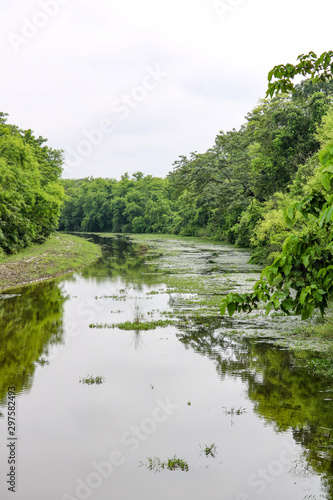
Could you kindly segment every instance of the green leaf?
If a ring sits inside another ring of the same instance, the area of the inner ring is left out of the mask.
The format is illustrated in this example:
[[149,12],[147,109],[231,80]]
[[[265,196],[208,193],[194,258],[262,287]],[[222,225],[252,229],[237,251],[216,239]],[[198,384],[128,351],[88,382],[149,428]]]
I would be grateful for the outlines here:
[[220,311],[222,316],[224,316],[226,311],[227,303],[225,297],[221,302],[219,306]]
[[233,300],[237,303],[243,303],[244,301],[243,297],[241,297],[241,295],[237,293],[233,293],[232,296]]
[[327,172],[323,174],[322,174],[320,178],[320,180],[323,186],[327,191],[330,190],[330,183],[331,177]]
[[301,258],[301,260],[303,264],[307,269],[309,265],[309,257],[310,259],[309,255],[303,255]]
[[318,290],[315,290],[313,293],[314,298],[319,302],[322,302],[323,298],[321,294],[320,294]]
[[282,269],[283,269],[283,271],[285,275],[285,276],[289,276],[290,272],[292,268],[292,264],[285,264]]
[[294,218],[294,210],[293,206],[289,206],[287,209],[287,214],[288,218],[292,221]]
[[301,293],[299,301],[301,305],[303,305],[305,301],[308,294],[306,290],[307,289],[303,289]]
[[290,299],[286,299],[288,300],[284,300],[281,304],[281,308],[282,306],[288,311],[290,311],[292,308],[293,304],[291,300]]
[[308,319],[310,315],[310,311],[308,307],[304,306],[301,311],[301,319],[304,320]]
[[326,220],[326,217],[329,209],[325,209],[321,214],[319,220],[319,226],[321,229],[323,225]]
[[266,307],[266,314],[270,314],[269,313],[274,306],[274,304],[272,302],[268,302],[267,306]]
[[321,268],[318,273],[317,275],[320,279],[321,275],[323,277],[325,277],[327,273],[327,269],[325,268]]
[[235,302],[230,302],[227,306],[229,316],[231,317],[234,313],[236,309],[237,305]]

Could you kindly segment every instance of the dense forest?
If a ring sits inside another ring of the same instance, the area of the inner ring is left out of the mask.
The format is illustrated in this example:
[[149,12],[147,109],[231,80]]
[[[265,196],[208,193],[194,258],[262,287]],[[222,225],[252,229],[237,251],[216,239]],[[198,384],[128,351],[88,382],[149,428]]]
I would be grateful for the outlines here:
[[7,124],[6,114],[0,112],[0,255],[15,253],[20,249],[34,243],[41,243],[57,228],[58,220],[63,200],[64,190],[60,180],[62,169],[62,151],[52,149],[45,145],[46,139],[39,137],[34,137],[31,130],[24,131],[13,125]]
[[[267,94],[245,118],[245,122],[240,128],[218,134],[212,147],[203,153],[194,152],[175,161],[173,170],[164,179],[137,172],[130,177],[126,172],[119,181],[111,178],[60,179],[62,168],[62,151],[48,148],[43,137],[34,137],[31,130],[24,131],[6,123],[6,114],[0,113],[0,255],[14,253],[33,242],[41,243],[57,228],[62,231],[133,233],[166,233],[184,236],[204,236],[252,249],[252,262],[268,264],[250,294],[228,294],[221,302],[221,312],[250,311],[264,300],[268,313],[272,308],[299,314],[306,320],[317,307],[323,314],[333,293],[333,61],[333,51],[318,56],[312,52],[298,57],[298,63],[275,66],[269,73]],[[292,81],[296,75],[311,76],[295,86]]]
[[173,170],[165,179],[154,177],[137,172],[130,178],[127,173],[118,181],[113,179],[89,178],[74,180],[63,180],[66,196],[59,223],[59,229],[65,231],[81,231],[137,233],[168,233],[186,236],[205,236],[235,244],[241,247],[252,247],[254,261],[260,263],[271,262],[282,248],[282,244],[290,230],[283,216],[283,208],[301,199],[315,180],[318,167],[318,152],[332,134],[333,110],[332,104],[333,83],[305,80],[295,88],[295,93],[260,100],[258,104],[246,117],[246,122],[238,129],[220,133],[216,136],[214,145],[204,153],[194,152],[187,157],[182,155],[175,163]]

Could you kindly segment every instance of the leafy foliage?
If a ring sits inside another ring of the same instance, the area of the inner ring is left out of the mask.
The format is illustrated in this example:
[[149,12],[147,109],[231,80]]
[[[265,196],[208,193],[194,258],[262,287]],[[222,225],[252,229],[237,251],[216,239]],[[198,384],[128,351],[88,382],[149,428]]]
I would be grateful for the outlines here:
[[[314,80],[307,80],[293,87],[293,95],[278,95],[270,99],[262,99],[246,117],[246,123],[238,130],[222,131],[216,136],[214,145],[204,153],[193,152],[188,156],[181,156],[174,164],[174,169],[165,180],[137,173],[131,178],[126,174],[118,181],[111,179],[64,180],[67,197],[59,226],[61,230],[155,233],[172,233],[188,236],[207,236],[252,248],[254,252],[252,260],[258,263],[273,263],[264,270],[260,280],[250,294],[230,294],[222,301],[221,310],[223,314],[227,311],[231,315],[236,311],[250,311],[264,301],[267,311],[280,308],[287,313],[295,312],[306,318],[317,308],[324,313],[331,291],[329,281],[331,277],[329,265],[331,254],[330,226],[333,210],[330,150],[328,144],[333,139],[331,126],[333,121],[332,101],[333,83],[329,76],[330,52],[317,60],[315,54],[300,57],[300,64],[292,71],[290,66],[271,72],[269,79],[300,74],[320,75]],[[321,146],[327,147],[320,157],[321,167],[318,155]],[[289,88],[276,83],[276,89],[284,90]]]
[[317,307],[323,315],[333,291],[333,234],[332,230],[333,214],[333,143],[322,150],[319,157],[321,162],[320,179],[323,189],[319,192],[316,188],[303,200],[287,207],[284,213],[286,224],[293,231],[295,222],[301,215],[303,222],[303,230],[298,233],[294,232],[284,240],[281,254],[275,259],[272,265],[266,267],[261,274],[261,279],[254,285],[253,292],[241,295],[229,293],[222,301],[221,306],[222,315],[227,309],[230,316],[236,311],[250,311],[258,307],[260,301],[265,302],[267,314],[272,308],[276,310],[281,309],[286,313],[294,312],[301,315],[302,319],[309,318]]
[[[320,166],[316,176],[310,181],[308,194],[296,203],[288,205],[284,212],[285,222],[292,233],[284,241],[281,254],[277,256],[273,263],[264,269],[259,280],[254,286],[252,292],[244,294],[229,293],[222,301],[220,308],[223,315],[227,311],[231,317],[235,311],[250,311],[258,307],[261,301],[265,302],[267,314],[272,309],[280,309],[288,314],[292,312],[301,315],[302,319],[308,319],[317,308],[323,316],[333,292],[333,237],[332,232],[333,210],[333,145],[330,126],[332,119],[331,110],[326,116],[317,135],[321,143],[326,145],[319,154]],[[282,80],[269,85],[267,95],[273,95],[279,91],[286,92],[295,90],[289,79],[298,74],[311,74],[314,81],[324,81],[332,79],[332,62],[333,52],[325,53],[319,58],[312,52],[307,56],[299,56],[300,63],[296,67],[291,65],[275,67],[268,75],[270,81],[273,75]],[[295,220],[301,220],[303,226],[301,231],[295,231]]]
[[[269,72],[268,77],[269,84],[266,96],[272,97],[274,94],[292,92],[296,91],[292,81],[296,75],[310,76],[314,82],[325,82],[331,80],[333,76],[333,51],[323,52],[319,57],[313,52],[311,51],[307,54],[298,56],[299,64],[293,65],[288,63],[285,65],[281,64],[276,66]],[[272,82],[273,76],[276,80]]]
[[46,139],[34,137],[31,130],[25,131],[20,130],[15,126],[6,123],[6,115],[0,112],[0,184],[2,188],[0,195],[0,250],[8,254],[14,253],[19,249],[28,245],[33,242],[41,243],[54,231],[57,225],[63,198],[63,189],[59,180],[62,169],[62,151],[54,150],[44,145]]
[[[271,100],[263,99],[246,117],[246,123],[238,130],[222,131],[216,136],[214,145],[203,153],[194,152],[175,161],[173,171],[164,179],[144,175],[139,171],[130,178],[126,173],[119,181],[112,179],[94,179],[64,180],[66,199],[59,223],[59,229],[67,231],[99,231],[146,233],[171,233],[186,236],[206,236],[254,248],[258,263],[281,249],[282,242],[289,230],[284,224],[280,202],[279,215],[281,232],[273,237],[276,241],[270,242],[271,237],[260,239],[256,227],[266,216],[271,204],[276,204],[275,193],[280,192],[284,196],[296,178],[301,167],[309,163],[320,147],[320,139],[317,135],[317,129],[329,108],[333,91],[331,81],[313,85],[305,82],[297,86],[297,92],[292,96],[279,96]],[[300,191],[307,180],[307,170],[303,168],[303,177],[298,180]]]
[[149,176],[145,176],[138,171],[131,179],[127,176],[123,176],[119,182],[113,179],[99,179],[88,178],[77,180],[63,180],[66,194],[65,204],[59,222],[59,229],[67,231],[87,231],[91,232],[108,231],[112,232],[161,233],[172,232],[173,219],[172,204],[169,194],[169,186],[167,180]]

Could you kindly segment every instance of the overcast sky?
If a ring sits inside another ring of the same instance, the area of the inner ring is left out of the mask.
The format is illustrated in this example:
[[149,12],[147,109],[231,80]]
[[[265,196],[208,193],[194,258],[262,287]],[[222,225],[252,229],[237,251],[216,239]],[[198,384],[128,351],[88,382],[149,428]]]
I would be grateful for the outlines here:
[[213,145],[218,132],[237,128],[245,121],[244,117],[266,93],[268,71],[275,65],[288,62],[295,63],[298,55],[313,50],[318,54],[333,49],[331,24],[333,4],[331,0],[182,0],[16,0],[0,3],[1,111],[9,114],[8,121],[48,139],[48,146],[65,150],[64,178],[101,177],[119,178],[125,172],[131,174],[137,171],[163,177],[173,168],[172,164],[180,156],[194,151],[203,152]]

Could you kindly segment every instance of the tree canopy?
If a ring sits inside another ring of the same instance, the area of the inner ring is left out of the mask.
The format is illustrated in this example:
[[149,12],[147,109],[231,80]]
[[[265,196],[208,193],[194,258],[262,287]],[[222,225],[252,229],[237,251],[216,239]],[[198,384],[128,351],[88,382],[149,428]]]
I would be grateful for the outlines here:
[[34,136],[31,130],[24,131],[6,123],[6,115],[0,112],[0,184],[2,188],[0,192],[0,251],[7,253],[13,253],[33,242],[41,243],[56,229],[63,198],[63,188],[60,183],[60,177],[62,170],[62,151],[52,149],[45,145],[46,139]]
[[[333,55],[330,51],[318,58],[314,53],[299,58],[299,63],[292,72],[290,64],[270,71],[269,79],[280,78],[269,85],[268,94],[273,97],[263,99],[247,114],[245,123],[237,130],[219,132],[212,147],[203,153],[194,152],[180,157],[165,180],[138,172],[131,177],[124,173],[120,180],[91,178],[62,181],[66,191],[66,198],[59,225],[60,230],[153,233],[172,233],[187,236],[207,236],[253,249],[252,262],[268,264],[253,291],[247,294],[229,294],[222,300],[221,311],[231,315],[236,311],[250,311],[264,301],[268,313],[273,308],[307,317],[317,308],[323,313],[333,290],[330,284],[333,274],[331,227],[333,211],[332,179],[333,167],[332,131],[333,115],[333,81],[330,76],[330,62]],[[294,85],[291,81],[298,74],[314,77]]]
[[[243,294],[230,293],[221,301],[221,311],[224,315],[227,309],[230,316],[236,311],[250,311],[258,307],[261,301],[265,302],[267,314],[272,308],[276,310],[281,309],[288,314],[292,312],[301,315],[302,319],[308,319],[317,308],[323,316],[333,292],[333,234],[332,230],[333,216],[333,146],[331,125],[332,107],[323,122],[321,132],[315,136],[324,147],[318,157],[320,165],[315,176],[310,182],[304,196],[295,203],[288,205],[284,211],[285,222],[292,233],[284,241],[281,253],[277,256],[272,264],[264,269],[259,280],[254,286],[252,292]],[[275,68],[269,74],[269,81],[273,75],[281,79],[273,86],[269,86],[268,93],[272,94],[279,91],[286,92],[293,90],[287,81],[284,85],[280,82],[303,72],[310,73],[314,80],[323,82],[332,79],[332,68],[331,60],[333,52],[325,53],[319,58],[313,53],[299,57],[300,64],[292,68],[291,65]]]

